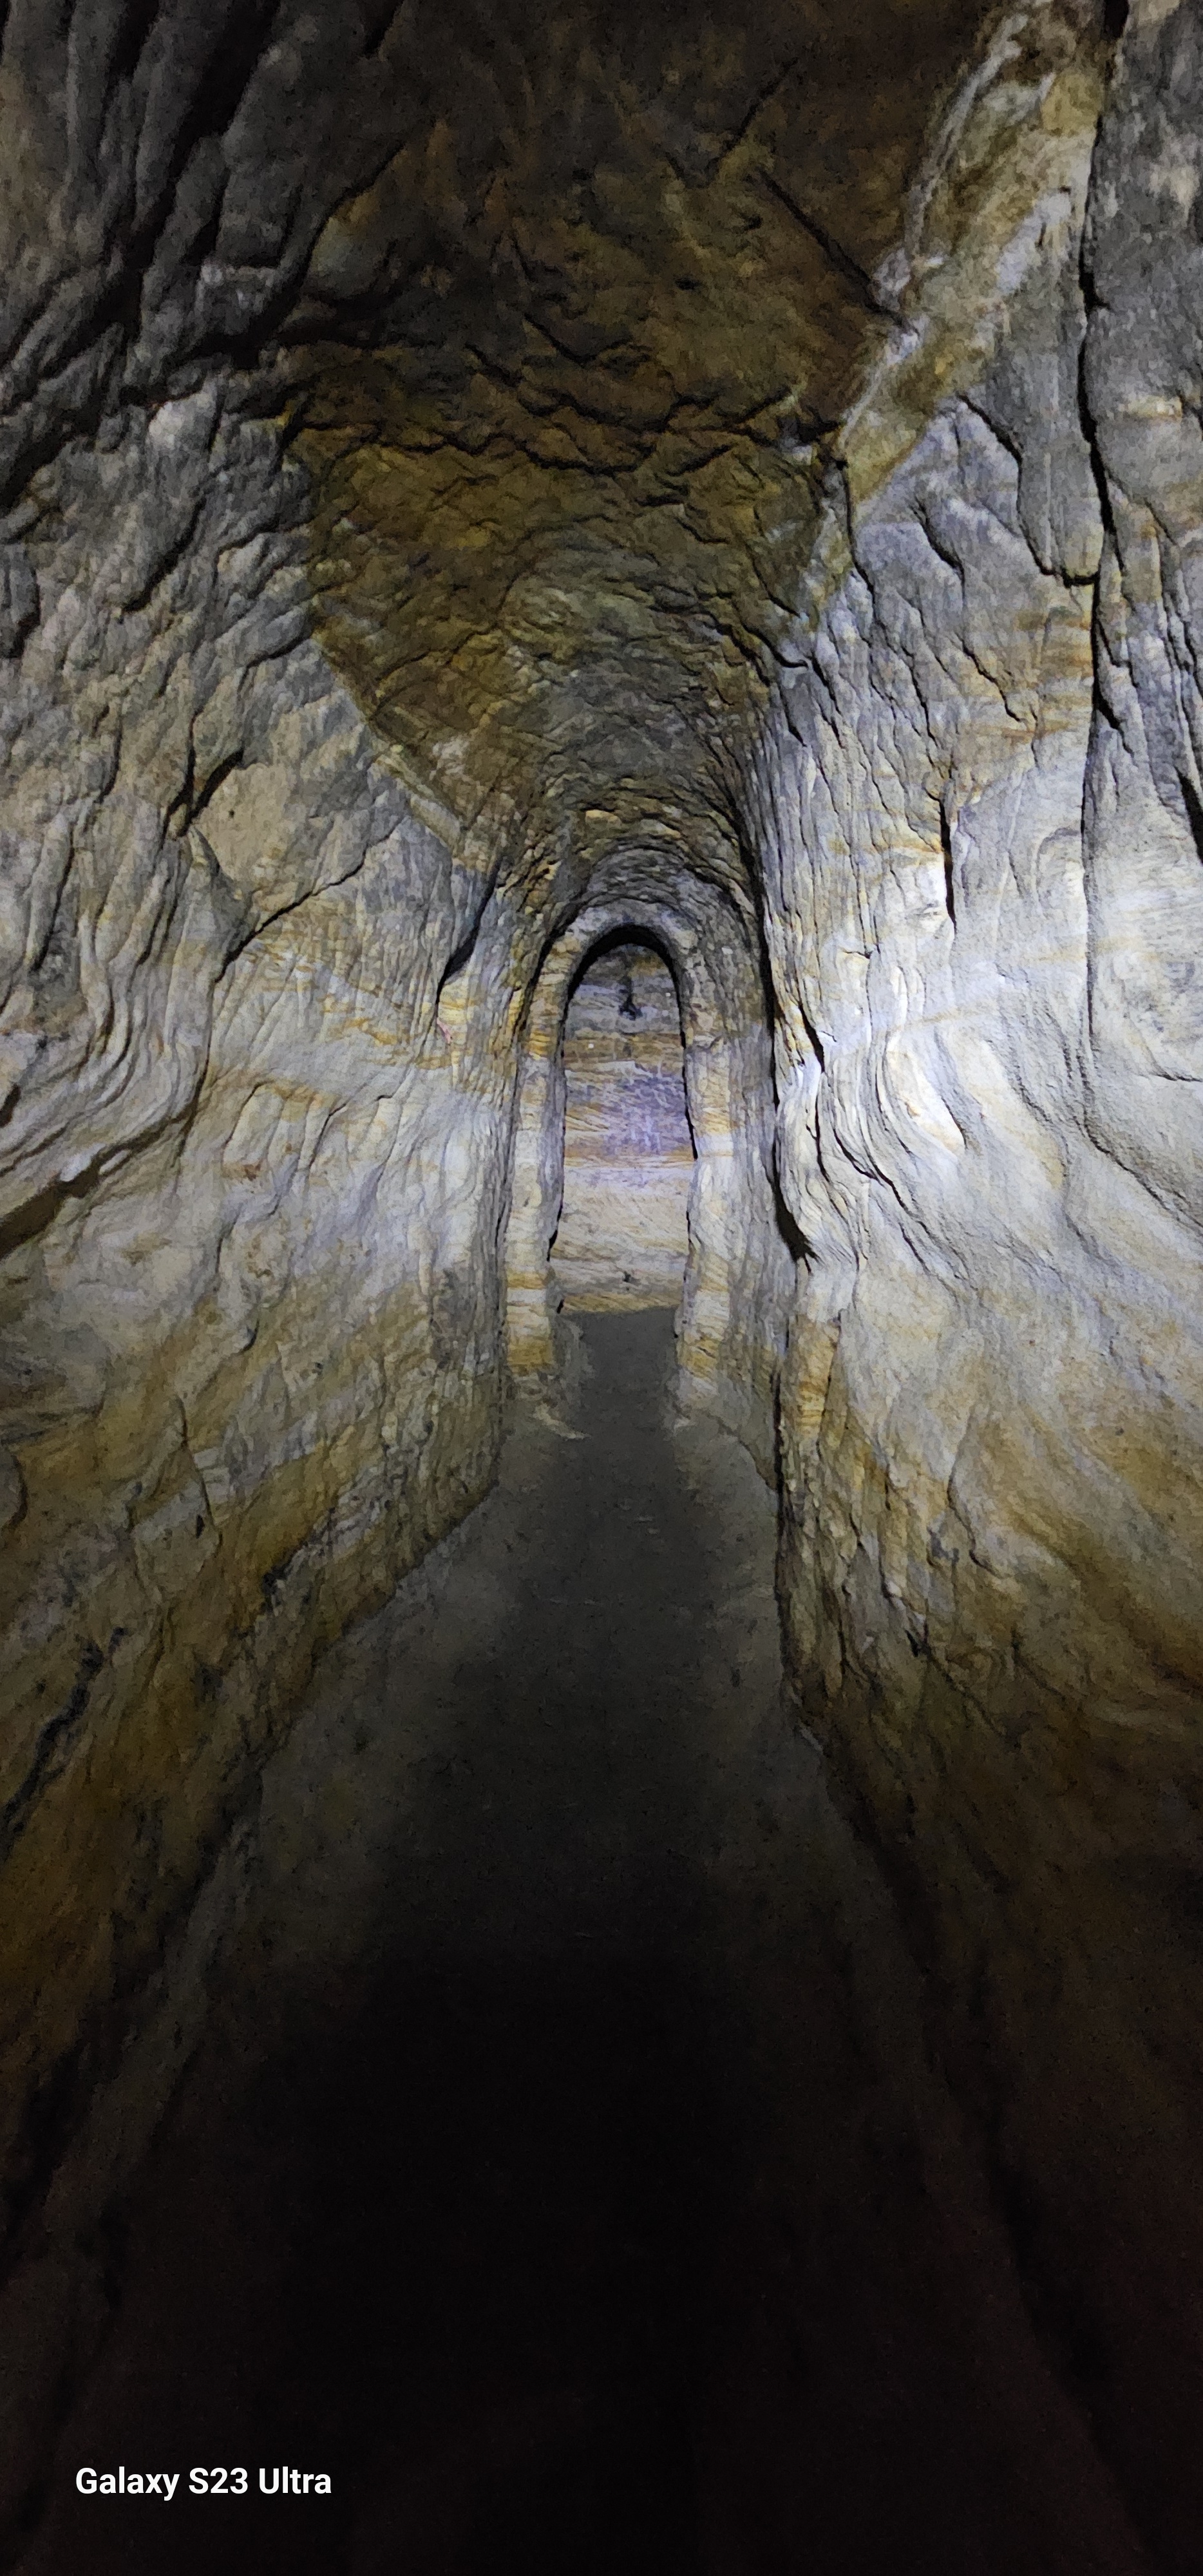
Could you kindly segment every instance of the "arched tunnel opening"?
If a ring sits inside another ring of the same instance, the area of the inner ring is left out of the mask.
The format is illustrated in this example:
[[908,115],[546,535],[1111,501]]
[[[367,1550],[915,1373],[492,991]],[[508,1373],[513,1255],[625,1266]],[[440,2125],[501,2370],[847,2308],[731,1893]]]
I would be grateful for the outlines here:
[[25,2576],[278,2568],[283,2576],[793,2576],[1196,2576],[1203,2559],[1203,1952],[1200,994],[1201,63],[1195,0],[681,0],[680,7],[461,0],[11,0],[0,26],[0,1494],[0,2568]]
[[688,1253],[688,1206],[696,1153],[687,1106],[680,1006],[668,959],[660,948],[619,931],[600,943],[577,972],[569,995],[564,1026],[565,1115],[563,1191],[550,1252],[559,1307],[572,1311],[679,1304]]

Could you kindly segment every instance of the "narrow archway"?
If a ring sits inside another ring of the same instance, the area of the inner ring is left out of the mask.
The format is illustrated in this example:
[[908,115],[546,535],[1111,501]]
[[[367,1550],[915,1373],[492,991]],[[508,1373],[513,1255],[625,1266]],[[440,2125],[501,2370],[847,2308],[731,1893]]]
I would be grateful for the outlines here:
[[[550,940],[531,985],[520,1033],[505,1257],[507,1358],[513,1379],[549,1377],[557,1368],[556,1316],[564,1306],[662,1304],[676,1309],[677,1392],[685,1409],[706,1411],[733,1429],[772,1478],[773,1396],[791,1257],[779,1226],[772,1173],[772,1045],[755,947],[722,899],[697,881],[636,901],[621,877]],[[603,1151],[599,1126],[609,1120],[609,1139]]]
[[620,929],[598,944],[579,969],[570,992],[564,1024],[564,1147],[562,1204],[551,1248],[551,1276],[557,1301],[569,1310],[604,1311],[616,1308],[679,1305],[689,1245],[688,1204],[696,1153],[686,1100],[683,1033],[677,988],[664,950],[645,935]]

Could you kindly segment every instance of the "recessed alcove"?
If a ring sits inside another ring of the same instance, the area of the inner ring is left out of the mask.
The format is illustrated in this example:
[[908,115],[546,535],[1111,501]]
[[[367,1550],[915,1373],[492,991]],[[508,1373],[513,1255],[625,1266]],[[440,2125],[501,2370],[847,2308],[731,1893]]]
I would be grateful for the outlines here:
[[[770,1480],[774,1472],[772,1394],[795,1255],[782,1222],[773,1161],[774,1092],[771,1031],[753,921],[696,878],[636,851],[548,946],[533,981],[521,1033],[505,1247],[507,1358],[514,1380],[553,1375],[561,1357],[556,1318],[575,1303],[663,1303],[675,1308],[676,1398],[686,1408],[710,1412],[736,1432]],[[594,1078],[603,1067],[630,1186],[609,1177],[592,1146],[606,1115],[603,1089]],[[628,978],[636,1011],[646,984],[651,1032],[624,1010]],[[646,1241],[635,1263],[621,1256],[633,1219]],[[574,1168],[566,1168],[565,1146],[571,1113]],[[655,1243],[661,1208],[666,1240]]]
[[687,1109],[680,1008],[671,970],[662,949],[619,931],[601,944],[579,970],[569,995],[563,1027],[565,1126],[562,1202],[550,1252],[551,1280],[558,1301],[567,1312],[679,1304],[688,1253],[688,1207],[696,1155]]

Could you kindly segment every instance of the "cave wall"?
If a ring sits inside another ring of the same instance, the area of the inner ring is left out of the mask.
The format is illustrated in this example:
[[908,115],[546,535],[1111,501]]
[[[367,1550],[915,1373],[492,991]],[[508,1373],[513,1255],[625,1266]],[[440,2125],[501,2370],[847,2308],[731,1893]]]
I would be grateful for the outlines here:
[[1193,2565],[1199,2527],[1203,2222],[1198,2195],[1203,1620],[1199,1266],[1202,895],[1195,573],[1200,524],[1199,23],[1192,9],[1133,11],[1105,108],[1074,49],[1040,59],[1038,12],[1007,22],[990,79],[962,100],[911,206],[898,335],[850,418],[794,644],[755,779],[780,1038],[780,1179],[806,1244],[782,1390],[783,1595],[794,1669],[806,1710],[890,1862],[938,1999],[932,2029],[984,2127],[1034,2308],[1168,2565]]
[[[483,1046],[456,1048],[438,1023],[437,983],[480,906],[475,877],[415,811],[310,634],[301,540],[306,479],[271,424],[240,414],[235,389],[216,383],[66,448],[25,490],[18,552],[35,613],[12,641],[5,694],[6,1011],[2,1309],[5,1639],[3,1763],[3,2157],[12,2245],[89,2104],[117,2076],[130,2013],[191,1913],[223,1932],[205,1889],[275,1731],[322,1644],[401,1573],[484,1490],[495,1460],[500,1398],[497,1239],[504,1190],[506,1078]],[[195,2023],[175,1981],[175,2044],[148,2050],[100,2150],[77,2156],[61,2225],[76,2233],[144,2139]],[[72,2299],[54,2258],[20,2292],[50,2341]]]

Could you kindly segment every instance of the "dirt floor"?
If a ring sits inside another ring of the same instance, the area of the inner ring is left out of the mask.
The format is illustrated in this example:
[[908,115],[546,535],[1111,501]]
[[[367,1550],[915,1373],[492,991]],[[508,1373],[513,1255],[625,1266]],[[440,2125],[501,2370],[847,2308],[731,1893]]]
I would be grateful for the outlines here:
[[[331,1652],[265,1785],[252,1903],[196,2056],[112,2233],[113,2325],[65,2427],[27,2576],[289,2570],[289,2576],[826,2576],[1100,2576],[1147,2567],[1081,2420],[1043,2362],[977,2163],[922,2045],[922,1999],[873,1865],[829,1802],[820,1758],[782,1704],[773,1595],[774,1504],[743,1452],[711,1425],[674,1425],[667,1398],[672,1318],[660,1312],[582,1318],[583,1368],[562,1409],[518,1412],[496,1491],[384,1611]],[[172,2502],[76,2496],[76,2469],[182,2472]],[[259,2469],[328,2474],[332,2496],[259,2496]],[[248,2496],[188,2497],[192,2466],[248,2471]]]

